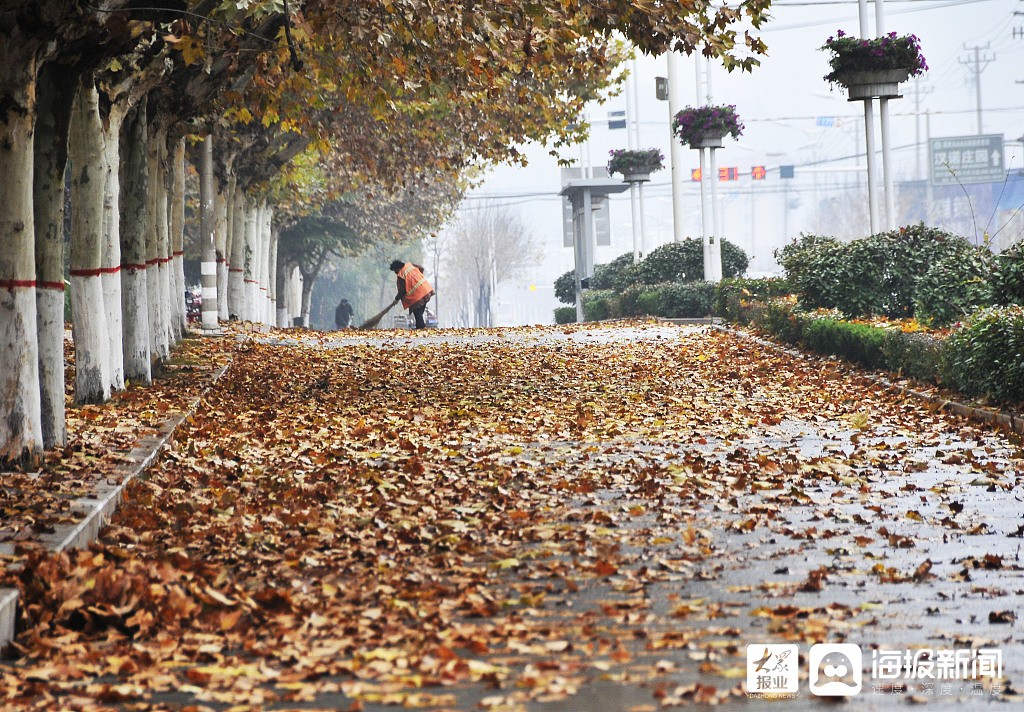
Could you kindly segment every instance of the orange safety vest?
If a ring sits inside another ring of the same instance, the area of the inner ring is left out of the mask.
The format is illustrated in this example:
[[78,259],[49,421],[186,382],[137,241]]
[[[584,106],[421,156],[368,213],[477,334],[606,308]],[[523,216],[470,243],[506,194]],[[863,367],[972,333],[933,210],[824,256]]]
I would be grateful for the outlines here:
[[398,278],[405,280],[405,295],[402,299],[403,307],[407,309],[420,300],[434,293],[432,287],[423,274],[413,263],[405,263],[397,274]]

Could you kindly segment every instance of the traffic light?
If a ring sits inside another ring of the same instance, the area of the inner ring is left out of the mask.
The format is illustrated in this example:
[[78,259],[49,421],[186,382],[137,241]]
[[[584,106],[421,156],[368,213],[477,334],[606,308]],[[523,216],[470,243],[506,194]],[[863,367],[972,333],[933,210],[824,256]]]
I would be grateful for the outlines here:
[[696,182],[701,181],[702,175],[700,168],[696,168],[691,170],[691,181]]
[[762,165],[757,166],[753,166],[751,170],[751,178],[754,180],[766,180],[766,168]]
[[719,167],[719,181],[727,181],[738,180],[739,174],[738,167]]

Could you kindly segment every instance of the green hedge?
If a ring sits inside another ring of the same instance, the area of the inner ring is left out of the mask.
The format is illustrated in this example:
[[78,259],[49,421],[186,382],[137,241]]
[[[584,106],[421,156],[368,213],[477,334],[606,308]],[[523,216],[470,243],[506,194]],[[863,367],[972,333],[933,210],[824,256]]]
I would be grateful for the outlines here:
[[786,279],[778,278],[735,278],[722,280],[716,289],[714,314],[732,322],[745,323],[748,319],[746,314],[748,306],[754,302],[787,295],[791,293],[791,286]]
[[941,372],[943,380],[953,387],[967,394],[979,396],[983,395],[997,401],[1014,403],[1024,401],[1024,306],[985,309],[977,313],[947,339],[941,361]]
[[619,301],[622,316],[656,316],[664,318],[701,318],[713,315],[716,285],[709,282],[679,282],[654,285],[634,285],[623,292]]
[[555,324],[568,324],[575,323],[577,318],[576,309],[575,307],[559,307],[554,310]]
[[749,322],[757,329],[775,336],[781,340],[825,355],[835,355],[871,369],[882,369],[905,376],[950,387],[972,397],[984,397],[999,403],[1016,404],[1024,401],[1024,307],[1016,306],[984,309],[973,316],[945,341],[923,333],[905,333],[897,329],[847,322],[833,315],[823,316],[800,311],[790,299],[776,298],[767,301],[752,303],[747,310]]
[[[605,264],[596,265],[588,284],[591,289],[612,290],[620,294],[637,285],[657,285],[665,283],[701,282],[704,275],[702,239],[687,238],[681,241],[669,243],[655,248],[637,264],[633,264],[633,252],[626,253]],[[726,239],[721,239],[722,272],[727,279],[744,274],[750,259],[743,250]],[[557,277],[554,283],[555,296],[564,304],[575,305],[575,271],[571,270]]]
[[669,318],[701,318],[713,315],[716,290],[716,284],[709,282],[698,282],[676,283],[664,285],[660,288],[661,299],[661,312],[653,315]]
[[827,318],[816,318],[808,320],[802,327],[802,343],[808,348],[819,353],[838,356],[871,369],[885,368],[886,362],[883,351],[886,334],[886,330],[882,328]]
[[[646,255],[640,263],[620,273],[615,286],[621,292],[633,284],[655,284],[703,281],[704,275],[704,266],[703,241],[698,238],[687,238],[678,242],[667,243],[656,248]],[[743,250],[723,237],[721,241],[721,255],[723,276],[731,278],[742,275],[748,267],[749,259]]]
[[1006,251],[996,256],[993,273],[990,279],[992,290],[993,303],[1000,305],[1024,304],[1024,243],[1017,243]]
[[[929,280],[925,278],[936,264],[945,260],[947,268],[962,261],[981,259],[981,250],[959,236],[919,224],[844,243],[829,237],[808,235],[776,252],[776,256],[805,309],[834,308],[849,316],[882,315],[894,318],[912,317],[919,302],[940,305],[942,301],[941,269]],[[958,282],[967,279],[960,270],[948,277]],[[931,294],[919,295],[919,289],[931,290]],[[972,294],[972,298],[977,302],[978,294]],[[955,289],[950,283],[946,289]]]
[[[701,318],[713,315],[716,292],[716,285],[708,282],[684,282],[653,285],[633,285],[620,294],[610,290],[587,290],[584,294],[584,316],[587,321],[595,321],[625,317],[652,316],[667,318]],[[556,324],[573,323],[576,319],[575,307],[560,307],[555,310]]]
[[806,319],[806,315],[796,311],[792,302],[784,298],[775,298],[764,302],[758,302],[751,305],[749,309],[750,322],[755,328],[774,335],[786,342],[794,344],[801,343],[803,323]]
[[610,290],[588,290],[584,295],[583,305],[586,321],[597,321],[621,317],[622,315],[617,294]]

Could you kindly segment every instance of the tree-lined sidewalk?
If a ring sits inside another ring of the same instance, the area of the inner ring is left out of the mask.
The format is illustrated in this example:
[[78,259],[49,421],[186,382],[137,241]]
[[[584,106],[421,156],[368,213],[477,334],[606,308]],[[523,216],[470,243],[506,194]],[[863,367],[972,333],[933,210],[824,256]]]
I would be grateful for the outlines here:
[[[1024,465],[1017,441],[887,393],[836,361],[796,359],[721,332],[639,323],[613,325],[401,335],[355,334],[335,343],[321,336],[245,342],[201,411],[91,550],[54,557],[32,552],[22,573],[4,578],[23,587],[26,605],[17,661],[0,670],[0,701],[39,709],[107,704],[376,708],[387,703],[438,709],[646,709],[741,698],[747,643],[842,641],[891,648],[999,647],[1006,678],[958,681],[958,703],[1013,698],[1024,655],[1011,623],[1019,612],[1019,496]],[[867,685],[858,701],[879,704],[893,688]],[[795,705],[815,706],[805,687]]]
[[[187,159],[199,175],[198,245],[207,328],[232,318],[290,327],[292,317],[308,315],[309,289],[327,255],[357,252],[375,239],[403,242],[440,227],[477,169],[494,162],[521,161],[524,142],[551,140],[557,146],[582,139],[587,129],[576,120],[585,104],[620,82],[629,41],[644,53],[700,51],[731,69],[752,69],[767,49],[753,33],[767,18],[768,0],[741,0],[732,6],[545,0],[523,4],[406,0],[360,3],[264,0],[155,0],[144,7],[121,0],[76,3],[65,0],[11,0],[0,8],[0,267],[0,429],[0,463],[31,462],[66,441],[62,349],[67,277],[74,316],[77,403],[103,402],[130,383],[149,383],[153,361],[163,361],[187,328],[184,280]],[[70,255],[65,254],[65,173],[70,173]]]

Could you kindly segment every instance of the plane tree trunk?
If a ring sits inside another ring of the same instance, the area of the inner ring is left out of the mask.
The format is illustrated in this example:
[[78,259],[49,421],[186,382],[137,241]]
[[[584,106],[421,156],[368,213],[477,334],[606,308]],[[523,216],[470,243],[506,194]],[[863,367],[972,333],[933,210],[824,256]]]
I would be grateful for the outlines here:
[[39,347],[38,361],[43,448],[48,449],[66,443],[64,336],[65,308],[64,249],[65,182],[68,154],[68,135],[75,80],[65,67],[49,63],[40,72],[36,91],[38,110],[34,139],[34,202],[37,330]]
[[0,463],[28,462],[37,459],[43,447],[41,417],[36,298],[36,279],[33,194],[36,54],[16,37],[9,36],[0,45],[0,177],[0,245],[0,329],[0,403]]
[[102,282],[103,224],[105,177],[103,166],[103,144],[97,92],[90,79],[80,86],[74,103],[69,138],[69,153],[72,166],[72,227],[70,275],[75,353],[75,400],[79,403],[99,403],[110,399],[111,389],[108,330]]

